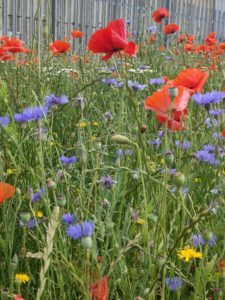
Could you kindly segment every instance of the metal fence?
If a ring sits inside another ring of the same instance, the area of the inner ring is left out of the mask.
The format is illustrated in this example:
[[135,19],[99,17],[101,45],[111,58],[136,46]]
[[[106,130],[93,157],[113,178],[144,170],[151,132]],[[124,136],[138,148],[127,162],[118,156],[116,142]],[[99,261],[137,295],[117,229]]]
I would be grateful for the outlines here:
[[131,23],[129,30],[134,34],[138,35],[145,31],[149,26],[153,24],[151,17],[152,12],[159,7],[167,7],[171,13],[168,22],[180,24],[181,32],[194,33],[200,40],[211,31],[216,31],[219,38],[223,39],[224,35],[225,21],[225,0],[0,0],[0,30],[3,35],[17,36],[28,43],[32,41],[34,37],[42,43],[44,39],[63,39],[70,34],[71,30],[78,29],[82,31],[86,34],[82,40],[82,46],[86,45],[88,39],[95,30],[106,26],[109,21],[121,17],[125,19],[129,19]]

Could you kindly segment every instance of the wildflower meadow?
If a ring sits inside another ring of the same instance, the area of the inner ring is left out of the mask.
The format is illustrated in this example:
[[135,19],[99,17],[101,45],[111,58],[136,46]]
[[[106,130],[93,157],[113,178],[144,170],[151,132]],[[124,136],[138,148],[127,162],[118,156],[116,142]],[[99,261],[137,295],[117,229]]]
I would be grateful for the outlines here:
[[[27,44],[15,37],[0,36],[0,258],[0,287],[1,299],[42,300],[143,300],[168,299],[186,300],[225,299],[225,136],[225,63],[224,56],[225,42],[218,41],[215,32],[209,33],[202,42],[190,32],[185,32],[176,24],[168,24],[167,19],[170,13],[166,8],[159,8],[151,15],[152,25],[142,35],[136,36],[129,31],[130,20],[117,19],[111,22],[106,27],[95,31],[83,49],[81,40],[85,34],[75,28],[65,40],[50,41],[37,48],[35,43]],[[73,48],[76,39],[77,50]]]

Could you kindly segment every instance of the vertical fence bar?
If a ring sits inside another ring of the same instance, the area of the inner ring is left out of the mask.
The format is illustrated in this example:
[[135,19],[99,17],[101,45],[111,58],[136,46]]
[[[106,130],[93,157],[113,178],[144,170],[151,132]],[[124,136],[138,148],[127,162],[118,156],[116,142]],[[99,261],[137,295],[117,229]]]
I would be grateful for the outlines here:
[[[86,33],[87,30],[86,25],[86,0],[83,0],[82,3],[82,20],[81,18],[82,26],[82,31]],[[82,39],[82,48],[86,47],[85,46],[86,39],[85,38],[85,34]]]
[[52,18],[52,23],[51,27],[53,28],[51,28],[52,36],[53,41],[56,40],[56,16],[55,1],[53,0],[51,2]]
[[89,32],[88,37],[90,37],[93,31],[93,1],[91,0],[89,0]]
[[71,28],[71,17],[72,7],[71,0],[68,0],[67,7],[67,36],[70,36]]
[[8,9],[7,0],[3,0],[3,35],[7,35],[8,31],[8,26],[7,28],[8,24],[7,20],[8,16]]
[[60,3],[60,39],[62,39],[63,41],[64,37],[64,25],[65,27],[64,20],[65,10],[65,6],[64,4],[65,0],[61,0]]
[[13,0],[12,5],[12,32],[13,36],[16,36],[17,30],[17,13],[16,4],[16,0]]
[[25,10],[26,4],[26,0],[22,0],[21,5],[21,38],[24,42],[25,40],[25,36],[26,22],[25,24],[26,20],[26,8]]

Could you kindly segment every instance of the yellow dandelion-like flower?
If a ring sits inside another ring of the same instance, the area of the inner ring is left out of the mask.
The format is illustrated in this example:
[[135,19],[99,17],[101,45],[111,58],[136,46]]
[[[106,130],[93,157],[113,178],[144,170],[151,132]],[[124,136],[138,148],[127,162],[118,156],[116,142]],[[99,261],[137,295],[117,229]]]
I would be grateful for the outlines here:
[[80,128],[83,128],[87,126],[87,122],[82,121],[80,122],[79,122],[77,126]]
[[161,159],[160,163],[163,165],[165,164],[165,159],[163,159],[165,158]]
[[30,278],[27,274],[21,273],[19,273],[15,275],[15,279],[20,282],[23,283],[25,283],[29,281],[30,279]]
[[54,141],[50,141],[50,143],[48,143],[52,146],[56,144],[55,143]]
[[189,260],[197,258],[200,258],[200,260],[203,256],[202,252],[198,252],[193,248],[187,248],[179,250],[178,250],[177,254],[180,259],[184,259],[186,261],[184,262],[189,262]]
[[141,218],[138,218],[136,222],[136,223],[141,225],[145,224],[145,220]]
[[99,124],[99,123],[95,121],[95,122],[92,123],[93,126],[98,126]]
[[7,175],[10,175],[15,174],[17,170],[12,168],[8,168],[7,171]]
[[43,216],[43,212],[39,211],[34,211],[34,215],[39,218],[42,218]]
[[221,171],[222,175],[225,175],[225,169],[222,169]]

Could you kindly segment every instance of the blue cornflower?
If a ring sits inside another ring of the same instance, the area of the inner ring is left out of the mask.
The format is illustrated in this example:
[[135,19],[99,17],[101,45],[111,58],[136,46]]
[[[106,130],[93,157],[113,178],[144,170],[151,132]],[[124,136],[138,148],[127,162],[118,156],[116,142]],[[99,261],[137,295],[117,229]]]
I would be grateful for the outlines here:
[[136,82],[133,82],[129,80],[128,82],[128,86],[132,88],[132,89],[136,91],[140,91],[144,90],[147,86],[146,84],[140,84]]
[[208,245],[209,247],[213,247],[216,243],[216,238],[215,234],[211,233],[209,235],[210,237],[208,241]]
[[10,121],[9,117],[7,116],[2,116],[4,117],[0,117],[0,125],[4,127],[7,126]]
[[218,103],[220,102],[223,97],[225,97],[225,93],[223,92],[217,91],[213,91],[205,94],[197,93],[192,96],[192,99],[199,105],[203,105],[207,106],[211,104]]
[[210,145],[203,145],[202,149],[209,152],[213,152],[215,149],[215,147]]
[[118,149],[117,153],[118,157],[122,157],[123,155],[124,154],[122,149]]
[[150,34],[155,34],[157,31],[157,27],[154,25],[152,25],[147,28],[147,32]]
[[182,288],[183,286],[183,280],[177,277],[173,277],[171,278],[166,278],[165,283],[167,288],[168,287],[169,287],[171,291],[177,291],[177,290]]
[[218,165],[219,163],[214,154],[215,153],[212,153],[206,150],[199,150],[201,151],[197,151],[197,154],[196,152],[195,157],[200,161],[202,161],[208,163],[212,165]]
[[112,120],[112,113],[110,112],[106,112],[104,115],[104,117],[105,121],[109,121]]
[[153,140],[148,141],[148,144],[153,145],[159,146],[161,143],[161,141],[159,137]]
[[150,82],[149,80],[150,84],[155,85],[163,85],[165,82],[166,81],[162,78],[152,78],[151,80],[150,78]]
[[176,169],[171,169],[170,172],[171,176],[172,175],[176,174]]
[[126,25],[130,25],[131,24],[131,20],[129,19],[126,20]]
[[223,112],[223,110],[219,109],[220,110],[211,109],[213,110],[209,110],[209,114],[213,116],[218,116],[222,114]]
[[56,94],[52,94],[48,96],[45,96],[44,99],[47,106],[59,105],[60,104],[65,104],[69,102],[68,97],[64,95],[58,96],[54,95]]
[[210,117],[207,117],[204,122],[204,124],[208,127],[206,128],[211,128],[212,126],[212,125],[216,127],[218,126],[218,120],[214,118],[211,119]]
[[160,138],[164,136],[165,132],[162,130],[160,131],[158,131],[157,136]]
[[105,175],[107,176],[102,176],[98,182],[105,187],[109,189],[111,189],[114,185],[116,182],[110,175]]
[[182,144],[178,139],[175,143],[178,148],[178,145],[181,149],[186,150],[190,148],[191,146],[191,142],[189,141],[184,141]]
[[205,244],[205,242],[201,234],[197,235],[198,234],[194,234],[192,237],[193,245],[197,248],[201,247],[200,246]]
[[25,122],[33,121],[33,120],[37,121],[41,119],[42,118],[47,115],[48,111],[49,111],[47,106],[41,106],[43,107],[36,106],[35,107],[27,108],[24,109],[22,113],[18,114],[18,113],[14,115],[14,118],[16,122],[24,123]]
[[32,188],[29,189],[32,196],[31,201],[33,202],[37,202],[40,198],[46,194],[46,192],[44,188],[40,188],[37,192],[33,193],[32,190]]
[[36,225],[41,223],[41,221],[38,217],[37,221],[35,218],[33,218],[29,220],[28,223],[25,223],[20,220],[19,223],[20,226],[23,227],[27,226],[28,229],[33,229]]
[[62,217],[62,221],[67,224],[71,224],[74,223],[75,219],[75,218],[74,214],[68,213],[63,213]]
[[84,222],[80,224],[72,225],[68,226],[67,230],[66,231],[67,236],[68,236],[76,240],[82,237],[87,237],[92,235],[94,227],[94,223],[90,221],[84,221]]
[[60,157],[60,160],[63,164],[70,165],[75,162],[77,161],[77,157],[76,156],[68,157],[67,157],[63,155]]

